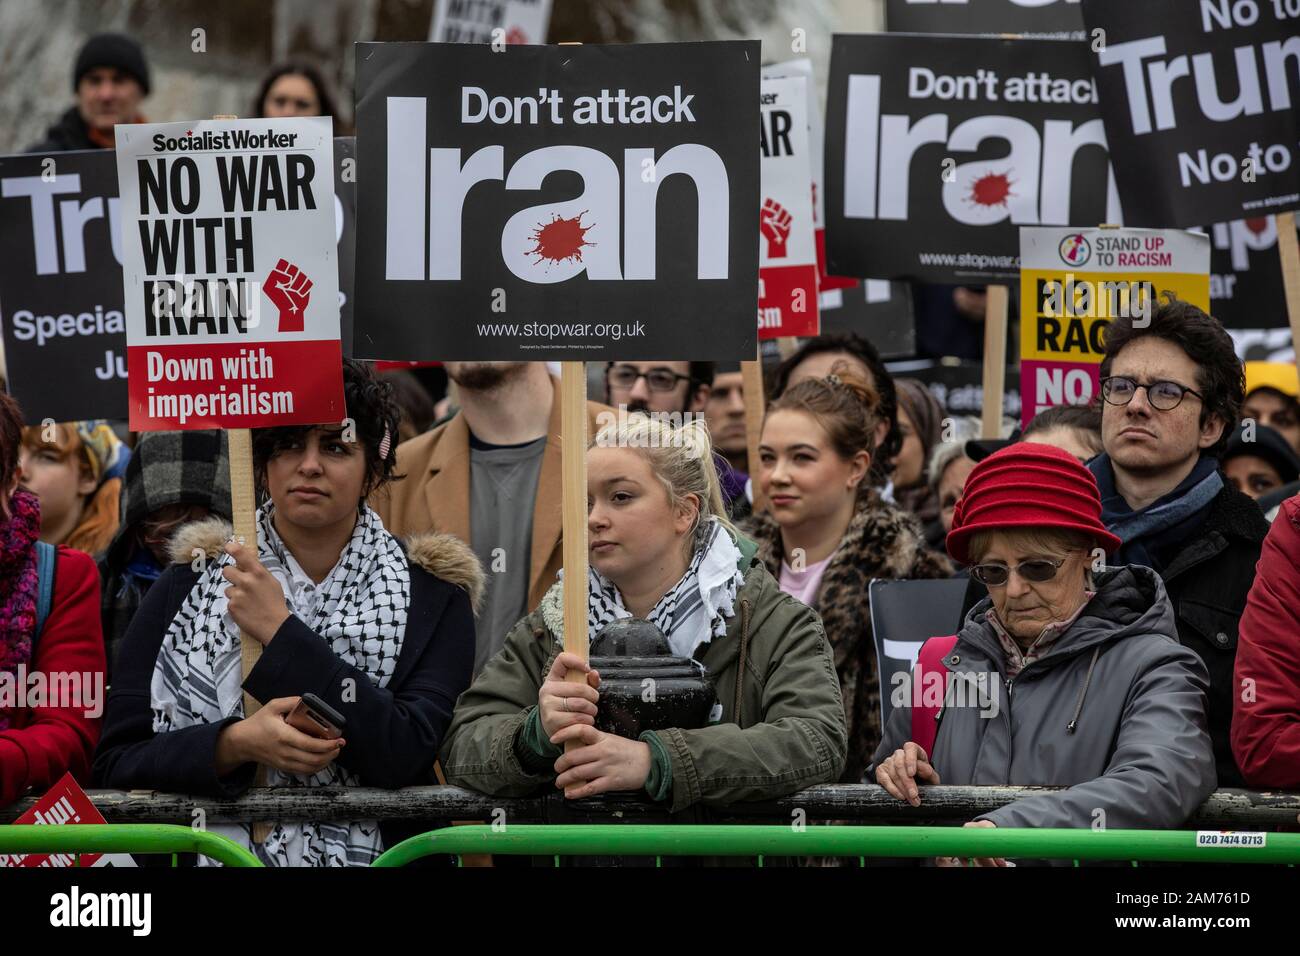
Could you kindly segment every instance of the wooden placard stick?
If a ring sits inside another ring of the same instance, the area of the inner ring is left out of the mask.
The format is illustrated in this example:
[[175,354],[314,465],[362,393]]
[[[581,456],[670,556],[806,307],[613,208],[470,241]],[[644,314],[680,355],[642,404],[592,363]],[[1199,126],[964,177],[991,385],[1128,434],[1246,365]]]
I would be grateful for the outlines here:
[[[258,556],[258,538],[256,522],[256,501],[251,446],[251,429],[227,429],[229,475],[230,481],[233,529],[235,538],[253,549],[254,556]],[[246,680],[262,654],[262,644],[240,631],[241,683]],[[273,825],[263,822],[254,822],[251,826],[253,843],[264,843]],[[243,697],[245,719],[252,716],[262,705],[245,691]],[[258,765],[254,785],[260,787],[267,786],[265,765]],[[231,114],[213,115],[213,120],[237,120],[238,116]]]
[[[1297,240],[1296,212],[1284,212],[1276,215],[1275,219],[1278,238],[1278,249],[1281,262],[1288,319],[1291,330],[1293,347],[1300,349],[1300,244]],[[1296,360],[1300,363],[1300,353]]]
[[[587,440],[586,387],[585,363],[580,361],[561,362],[562,526],[564,650],[588,660],[588,583],[586,450]],[[582,683],[586,681],[586,675],[580,670],[569,670],[566,680]]]
[[[227,429],[233,529],[236,539],[257,553],[258,543],[256,520],[256,505],[251,446],[251,430],[246,428]],[[241,632],[240,638],[242,679],[246,679],[261,655],[263,645]],[[244,717],[251,716],[262,706],[257,700],[244,692]]]
[[983,400],[981,437],[987,439],[1000,437],[1006,364],[1007,319],[1009,292],[1007,284],[987,285],[982,392]]
[[[1006,354],[1009,294],[1009,287],[1004,284],[986,286],[986,305],[982,393],[983,397],[982,408],[981,437],[985,439],[1000,438],[1005,388]],[[1017,33],[1002,33],[1000,39],[1014,41],[1024,39],[1024,35]]]
[[[589,658],[588,602],[587,496],[586,464],[587,428],[585,363],[581,361],[561,362],[562,527],[564,649],[585,661]],[[565,677],[568,682],[586,683],[586,676],[581,670],[570,670]],[[568,741],[566,751],[582,745],[577,741]],[[583,45],[575,40],[558,45]]]
[[753,498],[753,510],[756,515],[765,510],[767,503],[760,490],[757,478],[759,466],[759,447],[765,411],[766,398],[763,380],[760,341],[756,360],[741,362],[743,390],[746,413],[746,426],[749,473]]

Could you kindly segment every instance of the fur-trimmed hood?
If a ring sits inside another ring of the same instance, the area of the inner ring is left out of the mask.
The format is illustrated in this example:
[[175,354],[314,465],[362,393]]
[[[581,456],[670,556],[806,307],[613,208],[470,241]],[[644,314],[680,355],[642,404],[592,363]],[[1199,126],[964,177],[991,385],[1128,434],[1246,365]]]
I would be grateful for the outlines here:
[[[467,544],[450,534],[430,532],[411,535],[401,541],[409,560],[430,574],[466,591],[476,614],[481,606],[486,576],[477,557]],[[189,564],[201,554],[209,558],[217,558],[234,532],[231,523],[221,518],[207,518],[184,525],[174,535],[170,544],[170,554],[173,564]]]

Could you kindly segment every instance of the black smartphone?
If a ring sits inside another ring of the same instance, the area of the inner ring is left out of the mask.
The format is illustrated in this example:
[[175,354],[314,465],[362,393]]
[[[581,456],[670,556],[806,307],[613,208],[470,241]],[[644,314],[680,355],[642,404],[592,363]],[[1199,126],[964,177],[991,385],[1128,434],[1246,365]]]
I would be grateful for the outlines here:
[[286,718],[288,723],[304,733],[323,739],[336,739],[342,736],[347,720],[336,710],[314,693],[303,693],[299,702]]

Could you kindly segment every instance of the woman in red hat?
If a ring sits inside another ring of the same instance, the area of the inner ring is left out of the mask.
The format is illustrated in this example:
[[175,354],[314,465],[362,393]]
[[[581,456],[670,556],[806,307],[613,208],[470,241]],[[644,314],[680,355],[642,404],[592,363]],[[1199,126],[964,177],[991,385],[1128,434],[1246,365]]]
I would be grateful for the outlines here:
[[[947,551],[989,589],[989,597],[972,608],[956,638],[932,638],[921,651],[904,707],[896,707],[868,773],[892,795],[915,806],[921,804],[920,784],[1055,786],[1067,789],[1026,798],[980,816],[966,826],[1141,829],[1178,827],[1215,788],[1216,774],[1205,714],[1206,671],[1196,654],[1177,643],[1174,612],[1158,574],[1141,566],[1105,567],[1103,557],[1121,543],[1100,522],[1100,497],[1093,475],[1066,451],[1034,443],[1018,443],[988,457],[971,471],[947,538]],[[942,703],[932,690],[943,687]]]

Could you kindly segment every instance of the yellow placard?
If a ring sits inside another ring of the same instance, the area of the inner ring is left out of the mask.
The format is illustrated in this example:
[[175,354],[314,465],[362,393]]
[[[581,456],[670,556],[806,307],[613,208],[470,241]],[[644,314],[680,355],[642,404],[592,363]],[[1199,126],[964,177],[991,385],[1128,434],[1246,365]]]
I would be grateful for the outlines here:
[[1163,293],[1168,292],[1209,312],[1209,275],[1162,272],[1075,272],[1067,270],[1021,269],[1021,356],[1023,360],[1100,362],[1103,356],[1105,328],[1118,316],[1129,316],[1139,320],[1157,306]]

